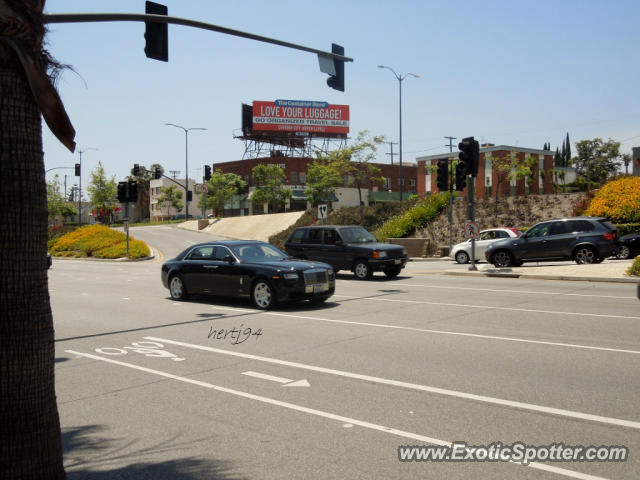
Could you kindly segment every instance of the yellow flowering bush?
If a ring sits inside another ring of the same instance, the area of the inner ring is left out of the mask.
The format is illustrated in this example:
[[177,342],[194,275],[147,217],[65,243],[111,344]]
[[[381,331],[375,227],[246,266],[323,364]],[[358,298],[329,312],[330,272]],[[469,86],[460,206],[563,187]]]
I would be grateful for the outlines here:
[[[51,255],[56,256],[74,257],[121,258],[126,256],[126,235],[103,225],[92,225],[77,229],[57,239],[51,243],[49,248]],[[130,238],[130,258],[138,258],[149,256],[149,249],[145,243]]]
[[640,222],[640,177],[621,177],[606,184],[598,191],[585,213],[590,216],[599,216],[606,217],[614,223],[627,223]]

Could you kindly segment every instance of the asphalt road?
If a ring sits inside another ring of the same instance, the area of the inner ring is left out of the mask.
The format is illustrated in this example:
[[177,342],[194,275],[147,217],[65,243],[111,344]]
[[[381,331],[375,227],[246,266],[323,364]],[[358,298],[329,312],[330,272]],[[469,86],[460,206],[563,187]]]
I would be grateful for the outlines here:
[[[56,383],[65,447],[65,463],[70,479],[480,479],[637,479],[640,474],[640,311],[634,285],[620,284],[442,276],[410,265],[405,274],[391,281],[377,275],[372,282],[358,282],[346,273],[338,276],[336,295],[321,307],[300,304],[260,313],[247,302],[201,297],[174,303],[160,283],[160,260],[123,263],[55,259],[49,277],[56,336]],[[626,462],[536,462],[526,465],[504,462],[399,462],[398,446],[445,444],[456,440],[473,446],[522,442],[533,447],[561,443],[567,446],[627,446],[630,454]],[[133,228],[131,234],[157,247],[166,259],[204,238],[201,234],[164,227]]]

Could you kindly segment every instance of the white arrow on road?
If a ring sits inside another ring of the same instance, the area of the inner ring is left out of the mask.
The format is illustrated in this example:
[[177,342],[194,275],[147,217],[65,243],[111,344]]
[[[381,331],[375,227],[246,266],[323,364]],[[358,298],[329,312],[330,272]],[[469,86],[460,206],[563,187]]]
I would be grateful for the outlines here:
[[241,373],[245,375],[266,380],[274,381],[283,384],[282,387],[308,387],[310,386],[309,382],[305,379],[295,381],[291,379],[269,375],[251,371]]

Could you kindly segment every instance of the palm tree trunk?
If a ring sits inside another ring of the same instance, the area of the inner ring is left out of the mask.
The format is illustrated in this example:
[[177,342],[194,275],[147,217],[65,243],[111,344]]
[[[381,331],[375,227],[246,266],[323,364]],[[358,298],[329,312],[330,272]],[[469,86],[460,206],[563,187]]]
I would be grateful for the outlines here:
[[4,479],[66,479],[62,461],[61,434],[55,394],[54,375],[54,362],[55,358],[53,320],[49,301],[46,254],[47,230],[47,204],[40,113],[21,69],[7,49],[0,44],[0,171],[2,175],[2,187],[0,191],[0,455],[0,476]]

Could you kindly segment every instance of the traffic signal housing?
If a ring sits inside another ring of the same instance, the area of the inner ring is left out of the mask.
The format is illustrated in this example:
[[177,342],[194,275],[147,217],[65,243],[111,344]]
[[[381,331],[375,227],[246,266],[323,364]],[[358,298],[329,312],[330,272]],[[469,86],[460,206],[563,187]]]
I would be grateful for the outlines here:
[[154,172],[154,179],[160,179],[162,175],[162,171],[159,167],[155,167]]
[[205,165],[204,168],[204,179],[205,181],[209,181],[211,178],[211,166],[207,165]]
[[128,182],[119,182],[117,188],[117,197],[119,202],[122,203],[126,203],[128,198]]
[[456,189],[458,191],[463,191],[466,186],[467,174],[466,176],[465,166],[464,162],[459,161],[456,167],[456,179],[455,177]]
[[448,190],[449,186],[449,166],[447,160],[438,160],[437,165],[437,186],[439,191],[442,192]]
[[138,176],[140,175],[140,169],[139,164],[134,164],[133,171],[133,175],[137,177]]
[[76,163],[75,166],[75,176],[78,176],[78,178],[81,174],[81,165],[78,163]]
[[[146,56],[149,58],[167,62],[168,60],[168,23],[151,22],[147,21],[145,24],[145,46],[144,51]],[[151,1],[145,1],[145,14],[161,15],[168,16],[168,7]]]
[[[342,92],[344,92],[344,79],[345,75],[344,66],[344,61],[333,58],[333,63],[335,71],[335,75],[331,75],[327,80],[327,85],[332,88]],[[344,47],[332,43],[332,53],[344,56]]]
[[464,169],[465,175],[470,175],[476,178],[479,164],[479,143],[472,137],[466,137],[458,145],[460,151],[459,155],[460,163],[462,163]]
[[138,194],[138,186],[137,182],[133,181],[129,181],[128,184],[128,194],[127,201],[133,203],[137,202]]

